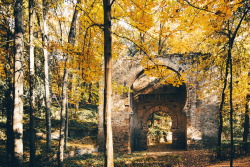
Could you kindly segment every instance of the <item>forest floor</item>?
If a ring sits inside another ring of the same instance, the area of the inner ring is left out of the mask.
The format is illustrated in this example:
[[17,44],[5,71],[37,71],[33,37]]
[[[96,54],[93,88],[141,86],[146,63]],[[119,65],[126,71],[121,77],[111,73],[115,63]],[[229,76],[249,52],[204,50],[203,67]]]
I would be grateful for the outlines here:
[[[169,144],[164,143],[160,144],[149,146],[148,150],[144,151],[133,152],[132,154],[115,154],[114,159],[115,163],[115,167],[138,167],[136,166],[145,167],[207,167],[225,167],[229,166],[230,161],[225,158],[225,161],[218,161],[215,154],[214,150],[202,149],[204,150],[173,150]],[[104,158],[103,154],[97,152],[96,147],[96,137],[85,136],[87,137],[73,138],[69,138],[68,144],[68,148],[66,151],[65,162],[64,160],[65,167],[103,167]],[[58,148],[58,140],[59,132],[58,134],[59,120],[52,120],[53,127],[54,127],[52,136],[54,136],[54,140],[52,140],[53,150],[52,152],[48,154],[44,151],[45,149],[45,137],[44,128],[40,130],[41,134],[37,134],[38,139],[36,143],[37,147],[37,154],[39,158],[37,161],[38,167],[53,167],[57,166],[56,155]],[[87,110],[78,113],[82,116],[84,112],[86,117],[90,118],[89,122],[84,122],[80,120],[70,123],[73,125],[72,130],[76,129],[81,131],[82,133],[84,129],[92,129],[96,126],[96,122],[92,123],[95,118],[92,112]],[[0,133],[0,167],[6,167],[6,147],[5,149],[6,142],[4,136],[4,130],[3,133]],[[234,161],[234,167],[250,167],[250,155],[246,156],[238,156]],[[28,149],[28,138],[27,133],[25,133],[24,148],[24,158],[25,162],[24,167],[28,167],[28,155],[29,157]],[[37,126],[45,127],[44,120],[40,120]],[[82,151],[83,155],[77,154],[78,150]],[[80,135],[78,131],[74,131],[75,135]],[[5,125],[6,124],[2,124],[2,130]],[[73,151],[73,155],[69,154]],[[86,155],[85,152],[89,152]]]
[[[225,161],[220,161],[216,159],[216,155],[214,151],[208,149],[196,150],[188,150],[190,151],[182,150],[174,150],[167,144],[158,144],[156,145],[149,146],[148,150],[144,151],[133,152],[132,154],[115,154],[115,167],[229,167],[230,161],[226,159]],[[84,166],[89,167],[87,166],[92,166],[96,167],[103,166],[103,155],[99,153],[95,154],[78,156],[69,158],[65,162],[66,166],[70,164],[76,167]],[[250,167],[250,156],[240,156],[234,159],[234,167]]]
[[[115,167],[148,167],[146,166],[154,167],[213,167],[229,167],[230,161],[228,160],[222,161],[218,161],[215,157],[215,153],[212,151],[207,149],[199,150],[191,150],[187,151],[183,150],[174,150],[168,147],[169,145],[160,144],[156,146],[150,146],[148,150],[135,152],[132,154],[115,154]],[[103,166],[103,155],[99,153],[97,153],[90,155],[84,155],[66,158],[65,161],[65,167],[94,167]],[[250,167],[250,156],[241,156],[234,159],[234,167]],[[44,161],[42,161],[39,167],[52,167],[56,166],[56,162],[54,158],[49,162],[44,164]],[[5,150],[1,149],[0,154],[0,167],[5,167],[4,162],[4,151]],[[75,145],[73,143],[69,146],[84,147],[89,147],[91,148],[95,146],[92,144],[86,145]],[[24,166],[28,166],[27,162]]]
[[[233,166],[236,167],[250,167],[250,156],[245,156],[247,157],[242,157],[234,160]],[[229,167],[230,161],[228,160],[229,161],[225,161],[218,163],[207,166],[208,167]]]
[[[149,152],[145,153],[145,155],[150,156],[157,156],[172,155],[179,156],[181,160],[182,163],[178,166],[183,167],[229,167],[230,165],[230,160],[220,161],[216,159],[215,158],[213,152],[212,152],[209,150],[192,150],[190,151],[179,151],[159,152]],[[246,156],[235,159],[234,158],[233,165],[235,167],[250,167],[250,156]]]
[[[144,153],[147,155],[161,156],[166,155],[178,155],[180,158],[182,162],[182,166],[185,167],[229,167],[230,165],[230,160],[220,161],[216,158],[215,152],[212,151],[207,149],[197,150],[191,150],[187,151],[183,150],[172,150],[169,144],[159,144],[155,145],[149,146],[149,149]],[[233,167],[250,167],[250,156],[244,156],[234,159]],[[164,150],[168,150],[169,151],[164,151]]]

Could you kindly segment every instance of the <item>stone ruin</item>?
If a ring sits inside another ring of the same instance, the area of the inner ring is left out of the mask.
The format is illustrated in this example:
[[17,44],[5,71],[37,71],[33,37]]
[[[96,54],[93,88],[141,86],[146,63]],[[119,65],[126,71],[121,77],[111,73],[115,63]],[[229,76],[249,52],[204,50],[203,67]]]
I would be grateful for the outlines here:
[[[162,85],[157,78],[147,76],[144,72],[144,68],[140,64],[141,56],[135,56],[133,57],[125,56],[114,61],[113,72],[113,80],[118,83],[133,90],[120,94],[113,92],[112,124],[113,130],[114,152],[130,153],[134,151],[145,150],[148,146],[148,139],[147,135],[148,131],[148,127],[147,123],[150,115],[155,112],[162,111],[167,113],[172,119],[172,125],[171,129],[172,135],[172,149],[183,149],[185,150],[197,148],[211,147],[216,145],[218,129],[218,120],[217,116],[218,112],[218,97],[212,96],[211,97],[207,96],[206,99],[199,99],[197,92],[203,89],[201,82],[196,79],[198,73],[196,74],[189,72],[186,77],[186,82],[179,87],[175,87],[171,85]],[[186,59],[192,59],[193,57],[199,55],[189,55],[188,58],[181,55],[166,55],[155,58],[159,63],[178,73],[189,70],[192,64]],[[99,149],[102,150],[103,142],[103,117],[102,112],[99,112],[99,131],[98,135],[99,145]],[[102,111],[102,105],[100,105],[100,111]]]

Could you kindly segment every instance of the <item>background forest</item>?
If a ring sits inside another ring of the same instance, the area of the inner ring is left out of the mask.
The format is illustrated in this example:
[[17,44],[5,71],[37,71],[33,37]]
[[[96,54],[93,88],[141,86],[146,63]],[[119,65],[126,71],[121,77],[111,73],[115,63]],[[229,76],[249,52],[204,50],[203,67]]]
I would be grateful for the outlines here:
[[[96,156],[95,162],[104,161],[105,166],[113,166],[112,133],[110,135],[111,121],[112,91],[121,93],[130,89],[112,81],[111,71],[116,69],[112,69],[112,58],[114,62],[124,55],[134,57],[142,54],[141,64],[146,70],[147,75],[161,78],[168,73],[168,69],[160,66],[153,58],[161,55],[178,54],[188,57],[189,53],[196,53],[200,55],[191,61],[193,66],[189,70],[197,72],[197,81],[205,79],[202,92],[197,92],[200,99],[205,98],[204,94],[216,94],[220,96],[218,103],[220,110],[218,117],[219,122],[218,145],[217,157],[221,158],[224,144],[231,144],[231,167],[233,163],[235,141],[246,145],[249,141],[250,59],[250,11],[250,2],[246,0],[141,0],[89,0],[31,0],[27,1],[19,0],[1,0],[0,5],[0,105],[1,109],[0,124],[0,166],[52,166],[56,164],[62,167],[67,153],[79,143],[84,144],[88,143],[95,144],[97,132],[98,105],[104,102],[105,124],[107,134],[105,141],[111,145],[107,146],[104,156],[100,155]],[[180,85],[185,81],[185,77],[171,76],[165,84]],[[78,162],[74,159],[67,159],[67,164],[83,165],[89,157],[85,157]],[[104,89],[104,99],[101,98],[100,89]],[[182,76],[189,72],[184,70]],[[69,129],[73,133],[68,135]],[[116,164],[123,163],[116,160]],[[152,129],[153,134],[156,129]]]

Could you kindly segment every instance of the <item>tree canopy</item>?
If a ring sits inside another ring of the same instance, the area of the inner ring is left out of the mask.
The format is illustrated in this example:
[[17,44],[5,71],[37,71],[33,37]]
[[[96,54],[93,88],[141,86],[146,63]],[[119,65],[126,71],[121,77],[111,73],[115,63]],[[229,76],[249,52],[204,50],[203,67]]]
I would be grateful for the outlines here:
[[[6,123],[8,140],[13,142],[17,145],[22,145],[22,126],[17,126],[23,122],[22,117],[23,107],[32,106],[30,109],[41,114],[46,108],[47,119],[47,150],[51,149],[50,114],[51,105],[64,108],[62,118],[66,117],[67,103],[70,107],[78,109],[80,105],[87,104],[99,105],[103,100],[99,94],[104,78],[109,71],[105,68],[112,69],[112,57],[115,61],[124,56],[136,57],[140,55],[140,62],[148,76],[160,78],[163,84],[171,84],[176,87],[187,81],[186,74],[195,71],[197,75],[196,80],[200,81],[207,80],[201,83],[205,88],[198,93],[200,99],[205,98],[209,94],[216,94],[221,97],[220,105],[221,127],[229,124],[226,120],[230,119],[240,123],[234,126],[236,132],[241,134],[244,114],[248,117],[249,101],[250,37],[249,21],[250,17],[250,5],[248,0],[136,0],[97,0],[91,1],[81,0],[65,1],[38,0],[22,1],[0,0],[0,89],[0,102],[7,119]],[[174,72],[153,58],[172,54],[179,54],[193,65],[188,71]],[[111,99],[112,91],[120,92],[123,85],[113,82],[113,87],[108,84],[112,84],[111,77],[104,81],[104,91]],[[22,156],[22,146],[17,151],[13,144],[7,143],[13,151],[8,153],[10,157]],[[200,55],[188,60],[188,55],[195,53]],[[20,138],[11,135],[14,131],[20,133]],[[32,123],[33,112],[29,116]],[[22,157],[15,163],[21,163]],[[103,104],[112,104],[110,101]],[[123,90],[129,91],[129,87]],[[108,105],[108,110],[112,107]]]

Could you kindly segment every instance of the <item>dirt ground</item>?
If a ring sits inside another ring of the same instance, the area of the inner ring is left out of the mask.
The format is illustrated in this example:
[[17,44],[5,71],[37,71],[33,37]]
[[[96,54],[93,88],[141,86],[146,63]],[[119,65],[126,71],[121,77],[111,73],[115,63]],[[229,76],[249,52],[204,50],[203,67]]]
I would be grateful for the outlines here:
[[[163,145],[153,146],[149,147],[149,148],[145,153],[145,155],[149,156],[156,155],[154,156],[173,155],[179,155],[181,158],[183,162],[183,167],[229,167],[230,165],[230,161],[228,160],[220,162],[221,161],[216,160],[215,155],[211,150],[192,150],[188,151],[182,150],[171,150],[168,145],[164,144]],[[250,156],[247,156],[236,159],[234,159],[233,164],[234,167],[250,167]]]
[[[215,158],[215,154],[210,150],[191,150],[187,151],[183,150],[173,150],[168,146],[170,145],[157,145],[159,146],[154,147],[156,146],[148,147],[150,148],[146,151],[134,153],[132,154],[138,154],[141,156],[143,153],[143,156],[150,157],[159,157],[167,155],[176,155],[181,158],[181,163],[178,167],[228,167],[230,166],[230,162],[229,160],[220,162]],[[234,160],[233,166],[236,167],[250,167],[250,156],[245,156]],[[5,160],[5,156],[3,150],[0,149],[0,167],[3,166]],[[78,162],[77,158],[75,161]],[[69,162],[73,163],[72,161]]]
[[[237,159],[236,158],[233,162],[233,166],[236,167],[250,167],[250,156],[246,156],[248,157],[244,157]],[[217,163],[212,165],[206,166],[209,167],[229,167],[230,165],[229,166],[230,162],[228,161],[223,161],[225,162]]]
[[[181,158],[183,162],[183,167],[228,167],[230,166],[230,162],[229,160],[220,162],[215,160],[215,159],[211,152],[207,150],[194,150],[190,151],[179,151],[159,152],[149,152],[145,153],[145,155],[150,156],[155,156],[174,155],[179,155]],[[245,156],[247,157],[243,157],[236,159],[234,159],[233,164],[234,167],[250,167],[250,156]]]

